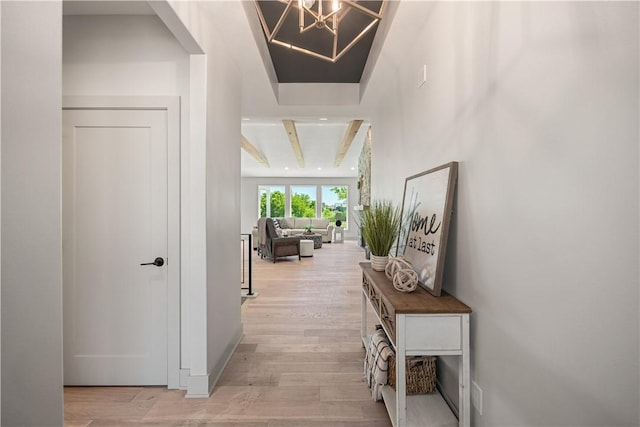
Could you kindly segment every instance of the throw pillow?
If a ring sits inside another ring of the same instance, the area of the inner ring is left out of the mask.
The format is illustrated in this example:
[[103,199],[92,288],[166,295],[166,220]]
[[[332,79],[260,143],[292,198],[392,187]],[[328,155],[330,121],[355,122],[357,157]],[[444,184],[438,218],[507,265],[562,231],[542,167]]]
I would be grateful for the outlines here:
[[274,218],[273,221],[274,225],[276,229],[280,229],[281,227],[279,221],[279,220]]

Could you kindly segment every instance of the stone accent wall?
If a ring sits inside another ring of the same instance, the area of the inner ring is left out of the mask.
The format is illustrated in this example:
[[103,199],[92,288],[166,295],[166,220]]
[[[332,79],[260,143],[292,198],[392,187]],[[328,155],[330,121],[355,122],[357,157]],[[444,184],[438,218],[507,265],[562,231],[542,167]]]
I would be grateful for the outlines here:
[[364,206],[369,206],[371,198],[370,184],[371,180],[371,127],[369,127],[362,150],[360,154],[358,166],[359,188],[359,200],[358,204]]

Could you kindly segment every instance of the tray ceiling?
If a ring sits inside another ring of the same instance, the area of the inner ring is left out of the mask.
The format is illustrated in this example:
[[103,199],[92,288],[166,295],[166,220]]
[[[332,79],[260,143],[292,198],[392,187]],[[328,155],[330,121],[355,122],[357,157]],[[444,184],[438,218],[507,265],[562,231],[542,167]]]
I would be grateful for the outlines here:
[[[267,43],[270,55],[279,83],[359,83],[377,30],[377,24],[335,63],[328,62],[272,43]],[[332,35],[325,29],[313,28],[300,35],[298,24],[298,14],[297,9],[291,11],[287,16],[278,35],[279,40],[331,57],[332,43]],[[362,31],[372,21],[370,17],[356,10],[349,10],[339,23],[338,52],[342,49]],[[268,27],[272,30],[276,27],[278,20],[287,6],[286,2],[267,0],[261,0],[256,3],[261,10]],[[357,3],[370,10],[379,11],[382,5],[382,1],[360,1]],[[325,10],[331,7],[331,2],[324,0]]]

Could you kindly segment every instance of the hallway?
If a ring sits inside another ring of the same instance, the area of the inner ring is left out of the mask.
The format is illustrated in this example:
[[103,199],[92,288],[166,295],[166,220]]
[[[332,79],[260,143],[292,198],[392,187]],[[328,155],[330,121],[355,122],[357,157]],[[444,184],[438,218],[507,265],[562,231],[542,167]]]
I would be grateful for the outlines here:
[[311,257],[299,261],[293,256],[274,263],[254,257],[254,288],[259,294],[258,298],[246,300],[241,309],[245,335],[209,399],[184,399],[184,391],[167,390],[163,388],[65,388],[65,427],[142,425],[164,427],[190,426],[251,427],[387,427],[391,425],[384,405],[373,401],[362,379],[363,350],[359,340],[361,278],[358,263],[364,260],[364,252],[354,241],[341,244],[326,244]]

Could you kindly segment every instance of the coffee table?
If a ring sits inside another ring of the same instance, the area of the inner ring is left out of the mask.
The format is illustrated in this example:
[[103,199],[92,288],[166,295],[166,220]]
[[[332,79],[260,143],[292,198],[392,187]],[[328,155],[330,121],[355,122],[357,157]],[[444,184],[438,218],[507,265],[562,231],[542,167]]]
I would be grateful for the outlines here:
[[314,249],[318,249],[322,247],[322,235],[318,234],[298,234],[297,237],[298,237],[302,240],[313,240],[314,244]]

